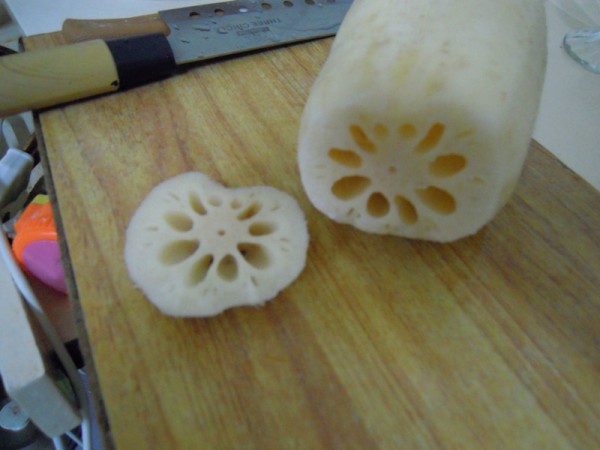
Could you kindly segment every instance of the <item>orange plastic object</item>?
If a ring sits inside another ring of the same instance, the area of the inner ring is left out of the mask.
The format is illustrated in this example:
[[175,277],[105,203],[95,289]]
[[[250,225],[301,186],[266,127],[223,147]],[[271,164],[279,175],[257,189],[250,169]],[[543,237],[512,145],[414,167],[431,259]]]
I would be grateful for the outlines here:
[[23,266],[24,262],[23,255],[25,248],[31,243],[43,240],[57,240],[57,235],[51,207],[47,195],[38,195],[34,199],[26,208],[15,224],[16,235],[12,244],[13,251],[18,262]]
[[60,292],[67,293],[66,283],[52,210],[47,196],[39,195],[29,204],[15,224],[16,235],[13,241],[13,251],[17,260],[23,269],[43,283]]

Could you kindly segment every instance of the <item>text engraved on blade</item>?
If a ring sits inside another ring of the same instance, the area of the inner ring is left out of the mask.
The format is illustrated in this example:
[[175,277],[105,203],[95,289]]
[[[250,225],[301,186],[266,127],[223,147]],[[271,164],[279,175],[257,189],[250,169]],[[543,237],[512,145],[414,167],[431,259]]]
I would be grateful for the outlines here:
[[282,20],[278,18],[272,18],[274,19],[261,20],[245,22],[234,24],[227,25],[219,27],[218,31],[222,33],[227,32],[235,32],[239,34],[243,34],[254,33],[258,32],[269,31],[269,25],[274,25],[282,23]]

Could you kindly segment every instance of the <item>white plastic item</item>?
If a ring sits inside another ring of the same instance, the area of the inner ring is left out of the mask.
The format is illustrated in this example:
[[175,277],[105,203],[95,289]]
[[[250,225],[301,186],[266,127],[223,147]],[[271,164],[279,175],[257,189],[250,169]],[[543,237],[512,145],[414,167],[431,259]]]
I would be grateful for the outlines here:
[[0,26],[6,25],[6,24],[10,22],[10,18],[8,14],[2,1],[0,1]]
[[12,201],[27,187],[29,181],[29,177],[34,165],[33,159],[29,154],[17,149],[9,148],[4,156],[0,160],[0,209]]
[[126,231],[125,261],[132,280],[144,293],[148,299],[164,313],[173,316],[213,316],[233,306],[248,305],[260,305],[274,297],[298,277],[304,267],[309,238],[305,218],[295,199],[282,191],[266,186],[227,189],[200,172],[188,172],[169,179],[156,186],[141,203],[132,218]]
[[351,224],[363,231],[439,241],[452,241],[475,233],[493,218],[513,192],[525,160],[539,106],[546,65],[546,27],[543,0],[355,0],[335,39],[330,54],[312,88],[302,118],[299,136],[298,155],[302,183],[309,198],[318,209],[335,221]]
[[[60,387],[64,377],[48,356],[47,350],[34,330],[39,330],[39,326],[31,322],[31,317],[10,275],[10,270],[0,257],[0,284],[3,288],[0,298],[0,372],[7,394],[18,403],[28,417],[49,437],[59,436],[71,430],[79,424],[81,419],[75,406]],[[2,234],[0,238],[3,252],[1,256],[5,257],[5,250],[9,248],[5,238]]]

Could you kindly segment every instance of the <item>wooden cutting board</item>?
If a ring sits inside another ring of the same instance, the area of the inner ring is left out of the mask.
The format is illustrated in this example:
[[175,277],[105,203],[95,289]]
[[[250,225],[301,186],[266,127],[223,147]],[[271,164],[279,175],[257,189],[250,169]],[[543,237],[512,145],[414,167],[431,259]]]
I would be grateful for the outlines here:
[[[301,187],[296,160],[297,126],[308,92],[332,41],[324,40],[195,67],[164,82],[43,112],[39,117],[44,159],[68,268],[73,303],[82,316],[81,339],[97,378],[110,429],[110,441],[119,449],[411,449],[415,448],[588,449],[600,447],[600,195],[534,141],[516,194],[491,224],[474,237],[446,245],[366,234],[327,219],[312,207]],[[271,185],[296,197],[307,216],[311,238],[306,269],[295,283],[263,308],[236,308],[210,319],[174,319],[160,314],[129,281],[123,259],[124,233],[132,213],[151,188],[167,178],[189,170],[200,171],[229,186]],[[57,44],[60,38],[54,35],[28,39],[28,48]]]

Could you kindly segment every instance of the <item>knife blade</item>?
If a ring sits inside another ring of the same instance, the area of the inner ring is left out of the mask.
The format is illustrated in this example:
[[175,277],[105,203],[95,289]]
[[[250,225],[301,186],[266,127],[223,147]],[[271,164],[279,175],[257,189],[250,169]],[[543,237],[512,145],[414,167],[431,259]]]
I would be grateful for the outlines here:
[[[80,42],[96,38],[109,39],[142,34],[161,33],[167,35],[171,32],[169,27],[161,16],[164,15],[169,16],[169,11],[162,11],[157,13],[140,16],[116,19],[66,19],[63,23],[61,33],[68,43]],[[235,0],[222,3],[202,5],[185,8],[185,12],[192,18],[204,18],[219,17],[224,15],[237,14],[241,12],[257,12],[263,7],[256,1],[239,1]],[[185,14],[178,14],[174,10],[173,14],[182,15],[185,20]]]
[[232,55],[335,35],[353,0],[240,0],[164,11],[158,13],[170,31],[166,33],[151,33],[106,40],[98,39],[47,49],[0,57],[0,118],[24,111],[50,107],[93,96],[117,91],[163,79],[175,73],[177,66]]

